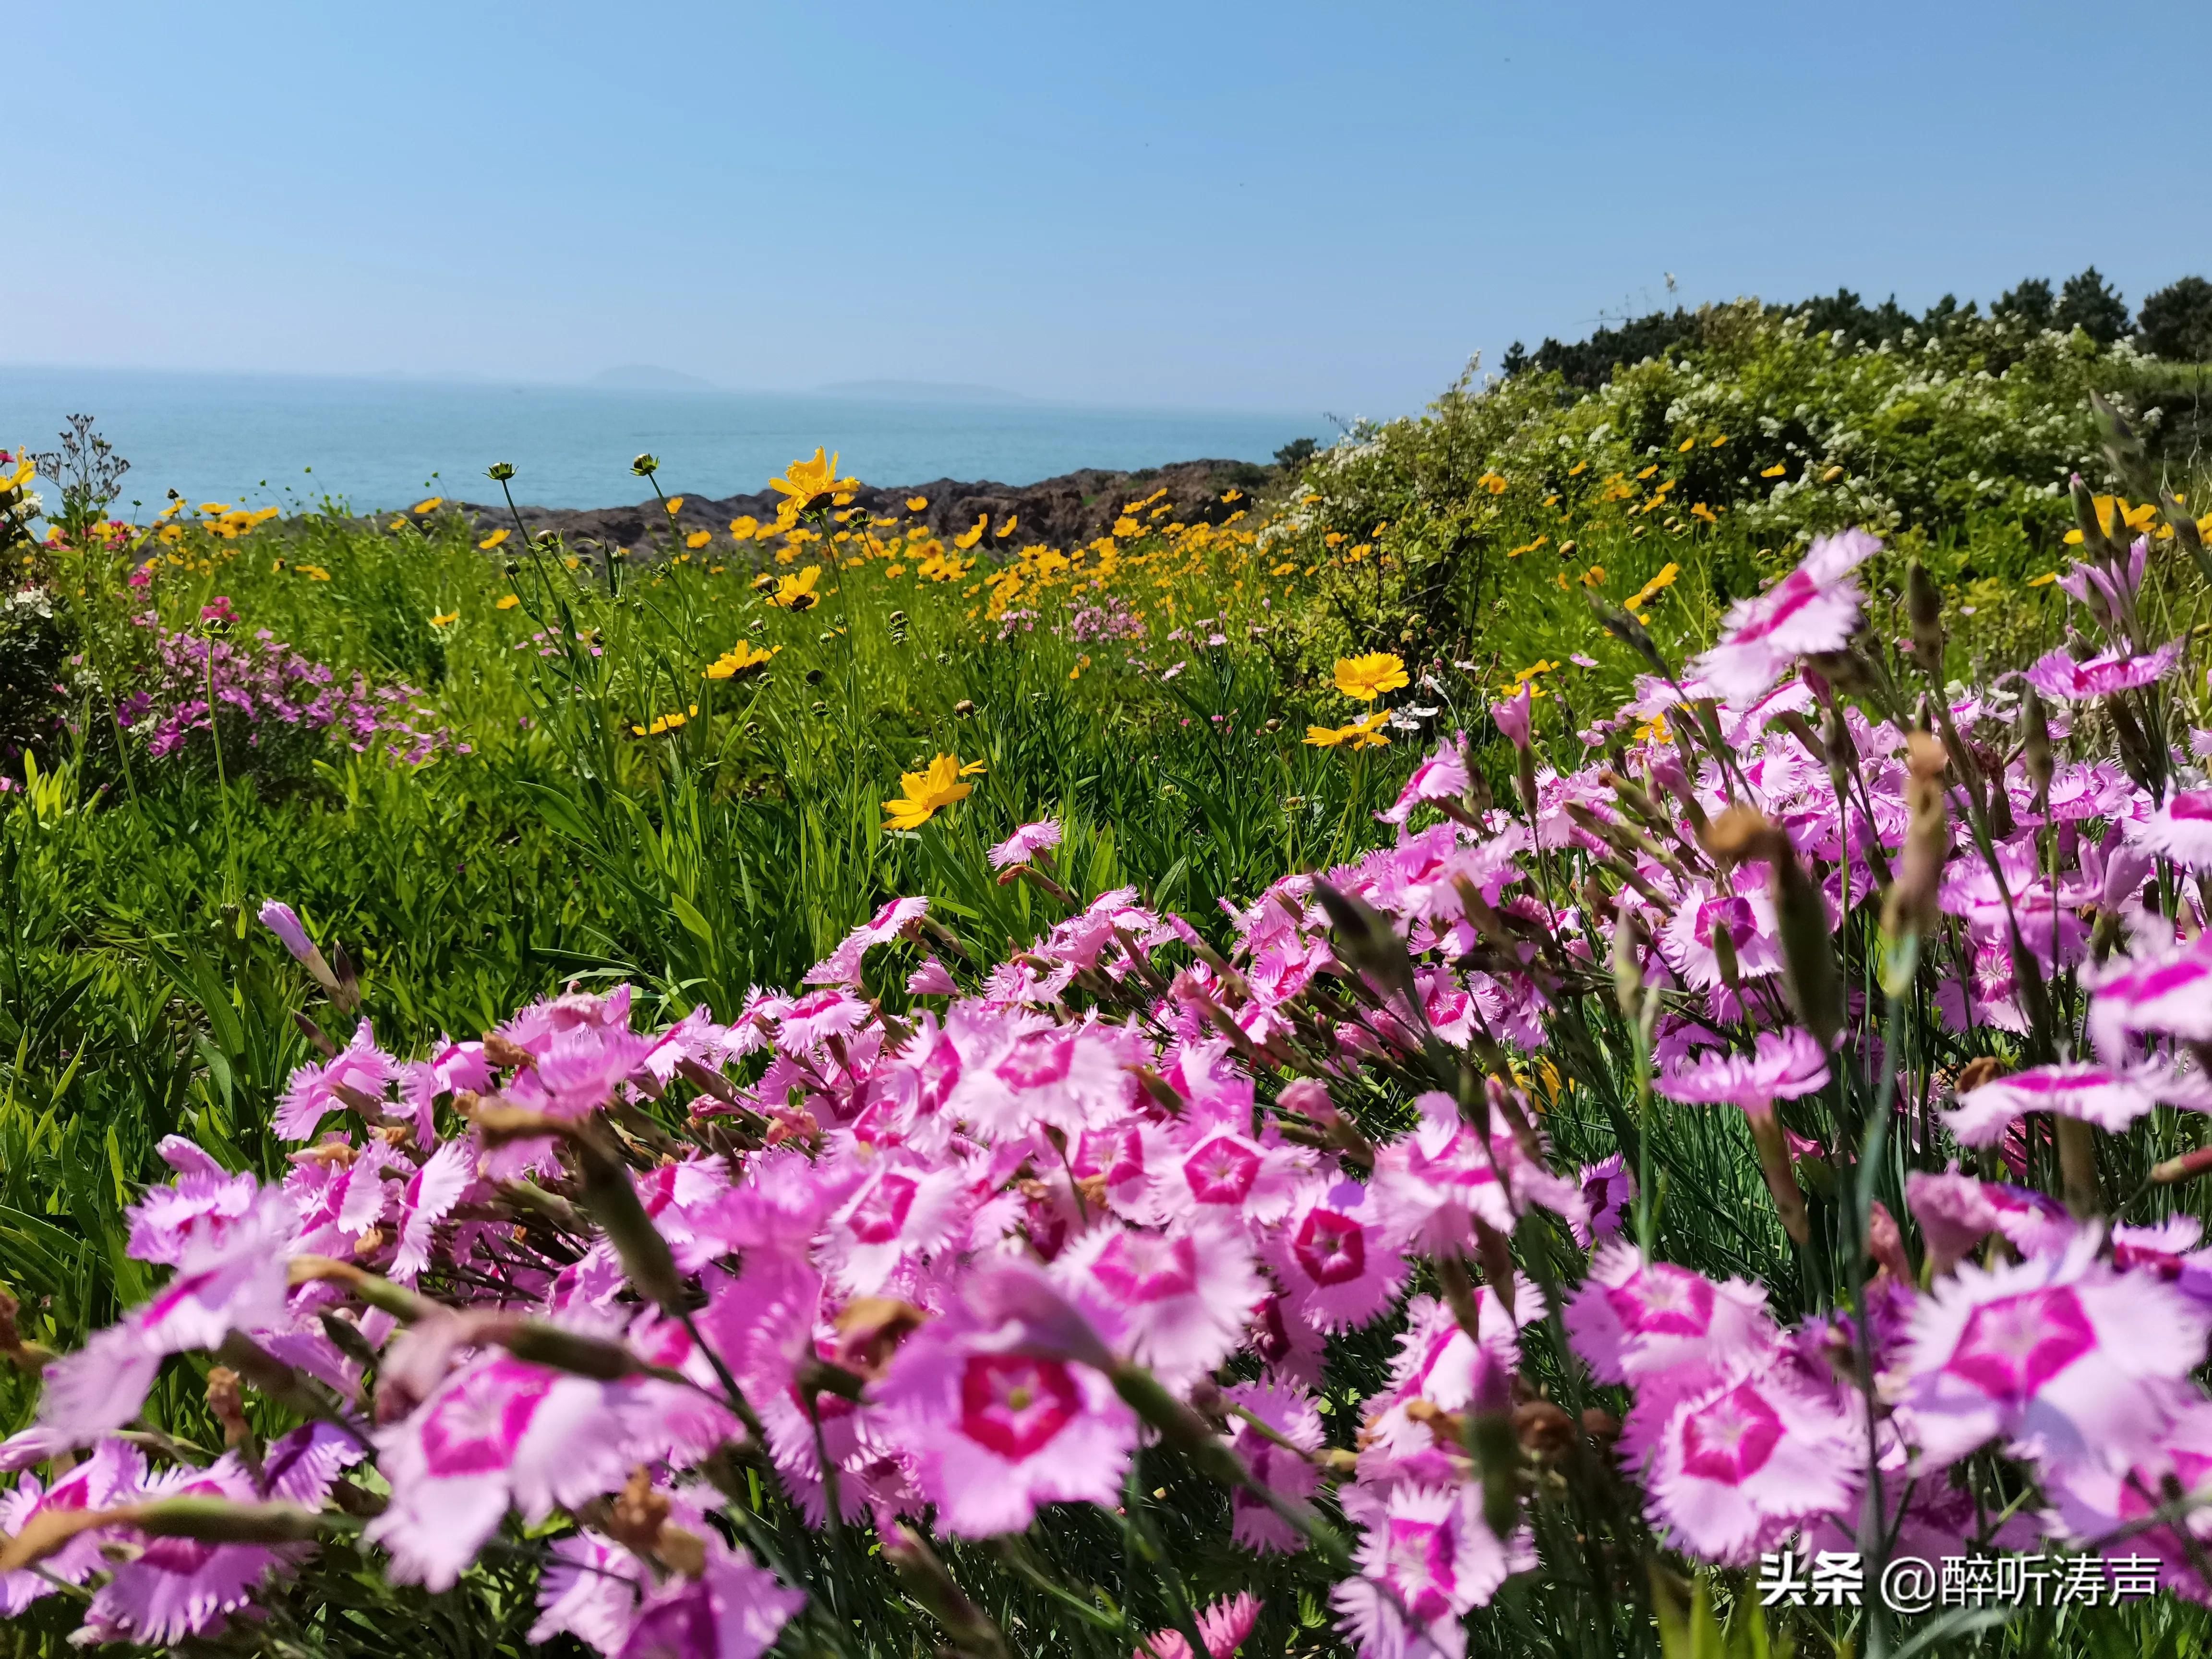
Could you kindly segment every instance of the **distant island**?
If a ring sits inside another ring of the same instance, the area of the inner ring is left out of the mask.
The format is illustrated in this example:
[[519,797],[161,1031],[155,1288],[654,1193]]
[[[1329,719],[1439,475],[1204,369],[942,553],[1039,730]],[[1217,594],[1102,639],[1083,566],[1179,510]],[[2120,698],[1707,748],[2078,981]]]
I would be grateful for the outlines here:
[[726,389],[709,380],[660,366],[639,364],[612,367],[592,376],[588,384],[595,387],[622,390],[666,392],[720,392]]

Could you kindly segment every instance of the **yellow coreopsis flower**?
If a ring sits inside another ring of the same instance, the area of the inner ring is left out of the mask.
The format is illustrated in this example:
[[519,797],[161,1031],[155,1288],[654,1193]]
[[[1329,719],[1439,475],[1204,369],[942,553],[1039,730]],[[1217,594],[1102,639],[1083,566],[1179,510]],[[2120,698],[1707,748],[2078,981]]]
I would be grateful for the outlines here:
[[809,564],[795,574],[787,574],[779,579],[775,592],[769,596],[768,603],[775,606],[802,612],[819,601],[815,586],[821,574],[821,567]]
[[477,543],[479,550],[491,550],[503,544],[509,538],[510,532],[502,527],[491,532]]
[[905,504],[908,510],[913,513],[920,513],[927,509],[928,503],[928,497],[921,495],[907,498]]
[[1788,471],[1787,465],[1784,463],[1778,463],[1760,471],[1759,477],[1771,479],[1785,476]]
[[665,511],[672,518],[679,513],[686,498],[682,494],[667,499],[665,504]]
[[750,515],[741,515],[730,522],[729,529],[733,538],[741,541],[753,539],[760,527],[758,521]]
[[459,619],[460,613],[458,610],[435,614],[429,620],[430,625],[435,628],[442,628],[450,625]]
[[765,649],[757,649],[741,640],[705,671],[705,678],[718,680],[728,679],[748,672],[767,663],[783,648],[780,645]]
[[[2132,506],[2124,498],[2100,495],[2092,498],[2099,525],[2106,537],[2118,538],[2125,531],[2142,531],[2148,527],[2159,511],[2154,503]],[[2085,539],[2079,527],[2069,530],[2062,539],[2068,545],[2079,545]]]
[[1390,690],[1406,687],[1410,682],[1402,659],[1393,653],[1373,653],[1357,657],[1337,659],[1334,665],[1334,683],[1337,690],[1346,696],[1370,703]]
[[1310,744],[1326,748],[1348,745],[1355,750],[1389,745],[1389,738],[1380,728],[1388,718],[1387,711],[1377,710],[1341,727],[1310,726],[1305,741]]
[[1639,616],[1643,607],[1675,582],[1680,574],[1680,567],[1670,561],[1637,592],[1624,602],[1624,609]]
[[824,459],[824,450],[819,447],[811,460],[793,461],[784,477],[770,479],[770,488],[787,498],[780,506],[781,513],[790,516],[804,511],[824,497],[835,497],[858,488],[859,480],[850,477],[840,478],[836,475],[839,456],[833,453]]
[[928,821],[939,811],[969,797],[973,787],[961,780],[984,770],[982,762],[962,764],[955,755],[940,753],[935,757],[926,771],[903,773],[901,779],[902,798],[882,803],[888,816],[886,829],[915,830]]
[[501,598],[495,604],[495,609],[501,611],[510,610],[519,605],[520,602],[518,594],[509,593]]
[[994,532],[994,538],[1004,538],[1012,534],[1016,526],[1018,515],[1010,514],[1006,522]]
[[989,523],[988,514],[980,517],[975,525],[968,531],[956,535],[952,539],[956,548],[963,551],[974,548],[981,539]]
[[433,496],[416,504],[411,510],[416,514],[426,514],[432,512],[443,504],[444,500],[443,496]]
[[703,530],[689,533],[684,540],[687,548],[695,550],[707,546],[712,539],[712,532]]

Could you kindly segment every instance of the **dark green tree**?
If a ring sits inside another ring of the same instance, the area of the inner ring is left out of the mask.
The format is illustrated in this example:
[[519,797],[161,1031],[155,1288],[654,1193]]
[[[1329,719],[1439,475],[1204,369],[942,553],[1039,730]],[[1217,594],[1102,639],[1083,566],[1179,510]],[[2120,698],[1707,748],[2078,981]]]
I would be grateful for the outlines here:
[[1991,307],[1993,315],[2007,318],[2037,330],[2048,329],[2053,323],[2057,303],[2050,281],[2040,277],[2027,278],[2001,296]]
[[2138,325],[2143,345],[2151,354],[2170,361],[2197,362],[2212,362],[2212,283],[2199,276],[2189,276],[2149,295],[2142,305]]
[[2079,327],[2100,345],[2110,345],[2130,328],[2130,313],[2120,294],[2091,265],[2063,283],[2053,321],[2061,329]]

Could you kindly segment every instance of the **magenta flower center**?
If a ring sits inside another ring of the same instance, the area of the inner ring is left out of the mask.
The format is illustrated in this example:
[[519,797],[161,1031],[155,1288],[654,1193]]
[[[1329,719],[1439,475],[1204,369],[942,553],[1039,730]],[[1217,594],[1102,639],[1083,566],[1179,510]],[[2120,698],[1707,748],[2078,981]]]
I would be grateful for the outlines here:
[[1115,1236],[1101,1253],[1091,1271],[1097,1281],[1127,1302],[1147,1304],[1194,1292],[1197,1284],[1195,1243],[1188,1237],[1173,1238],[1124,1232]]
[[941,1032],[919,1068],[921,1100],[924,1108],[932,1111],[940,1109],[963,1075],[959,1053],[950,1037]]
[[849,1223],[853,1232],[860,1242],[872,1244],[887,1243],[898,1237],[913,1206],[918,1183],[910,1176],[894,1172],[885,1174],[855,1206]]
[[1453,1539],[1444,1524],[1395,1517],[1390,1521],[1381,1577],[1399,1596],[1413,1619],[1425,1624],[1450,1612],[1454,1560]]
[[1724,929],[1732,946],[1740,950],[1751,939],[1756,930],[1751,905],[1741,896],[1723,896],[1706,900],[1698,907],[1693,932],[1698,944],[1712,950],[1717,932]]
[[1291,1351],[1290,1338],[1283,1320],[1280,1296],[1271,1294],[1262,1298],[1255,1314],[1253,1343],[1254,1351],[1262,1360],[1276,1364],[1288,1357]]
[[2095,1347],[2095,1334],[2075,1291],[2058,1286],[2004,1297],[1975,1309],[1944,1369],[1968,1382],[1992,1398],[2015,1402],[2024,1401],[2058,1373]]
[[2179,1255],[2124,1242],[2114,1246],[2112,1261],[2115,1267],[2123,1270],[2132,1269],[2144,1271],[2162,1280],[2171,1282],[2180,1279],[2185,1265]]
[[1819,595],[1819,588],[1802,567],[1793,570],[1770,592],[1765,611],[1735,631],[1732,637],[1735,643],[1747,643],[1767,638]]
[[1054,1030],[1029,1031],[1013,1042],[1007,1055],[994,1067],[996,1076],[1013,1088],[1025,1090],[1046,1086],[1063,1080],[1069,1074],[1075,1043],[1074,1033]]
[[1292,1254],[1301,1268],[1319,1285],[1334,1285],[1360,1279],[1366,1268],[1364,1232],[1356,1220],[1335,1212],[1316,1208],[1303,1221],[1293,1239]]
[[1783,1435],[1779,1417],[1748,1382],[1687,1415],[1683,1426],[1683,1467],[1685,1473],[1730,1486],[1738,1485],[1766,1464]]
[[2167,809],[2170,817],[2177,820],[2195,821],[2212,820],[2212,790],[2196,792],[2187,792],[2176,796]]
[[1066,1364],[1055,1360],[1012,1355],[972,1355],[967,1359],[961,1388],[962,1431],[969,1439],[1012,1462],[1026,1459],[1042,1449],[1075,1417],[1080,1402],[1077,1387]]
[[554,1381],[550,1376],[501,1362],[472,1374],[429,1410],[422,1431],[427,1470],[433,1477],[444,1478],[492,1473],[509,1468],[520,1442]]
[[1607,1301],[1628,1331],[1677,1336],[1701,1336],[1710,1328],[1713,1310],[1714,1287],[1699,1275],[1662,1263],[1642,1268],[1628,1284],[1606,1291]]
[[1261,1158],[1256,1150],[1227,1135],[1217,1135],[1201,1145],[1184,1162],[1185,1177],[1195,1198],[1201,1203],[1231,1205],[1241,1204],[1251,1190],[1259,1173]]
[[1109,1186],[1142,1176],[1145,1172],[1140,1139],[1134,1130],[1110,1131],[1085,1131],[1079,1139],[1074,1168],[1079,1176],[1102,1176]]

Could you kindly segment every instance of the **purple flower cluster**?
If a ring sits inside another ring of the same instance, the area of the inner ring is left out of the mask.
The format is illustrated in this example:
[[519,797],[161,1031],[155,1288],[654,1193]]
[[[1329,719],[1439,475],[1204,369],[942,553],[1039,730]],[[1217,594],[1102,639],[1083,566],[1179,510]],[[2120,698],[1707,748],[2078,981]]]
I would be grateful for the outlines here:
[[[138,620],[155,631],[154,659],[132,691],[118,700],[118,720],[143,739],[153,758],[207,750],[209,732],[220,736],[227,759],[239,765],[315,752],[331,742],[413,766],[427,763],[455,744],[417,689],[402,684],[374,686],[358,672],[347,678],[259,629],[246,639],[231,634],[161,629],[149,613]],[[211,623],[226,622],[228,600],[222,600]]]
[[1108,592],[1099,601],[1072,606],[1068,626],[1072,638],[1079,642],[1103,642],[1121,640],[1140,640],[1147,635],[1146,625],[1121,595]]

